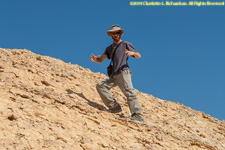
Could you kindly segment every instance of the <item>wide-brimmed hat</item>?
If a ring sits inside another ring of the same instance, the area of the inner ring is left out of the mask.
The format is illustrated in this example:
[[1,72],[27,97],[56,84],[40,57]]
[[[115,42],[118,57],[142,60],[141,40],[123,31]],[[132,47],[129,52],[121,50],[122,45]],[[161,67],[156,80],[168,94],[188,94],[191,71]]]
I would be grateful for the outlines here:
[[110,33],[116,31],[121,31],[121,35],[123,35],[124,31],[125,30],[121,29],[122,28],[118,25],[114,25],[109,28],[111,29],[107,31],[107,35],[110,36]]

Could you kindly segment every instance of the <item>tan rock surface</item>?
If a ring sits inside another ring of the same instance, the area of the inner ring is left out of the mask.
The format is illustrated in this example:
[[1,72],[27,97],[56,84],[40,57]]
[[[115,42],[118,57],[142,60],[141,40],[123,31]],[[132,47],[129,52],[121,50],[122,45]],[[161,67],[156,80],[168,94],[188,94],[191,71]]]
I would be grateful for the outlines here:
[[112,93],[121,105],[123,109],[122,114],[111,114],[105,111],[105,108],[95,88],[96,83],[105,78],[105,75],[98,73],[94,73],[89,70],[77,65],[73,65],[54,58],[39,55],[27,50],[9,49],[0,49],[0,115],[0,149],[19,150],[33,149],[38,150],[54,150],[58,149],[75,150],[117,150],[177,150],[184,150],[188,149],[195,150],[225,150],[225,122],[214,118],[202,112],[196,111],[179,103],[159,99],[150,95],[137,91],[139,101],[142,106],[145,123],[140,123],[129,119],[129,111],[125,97],[118,88],[111,89]]

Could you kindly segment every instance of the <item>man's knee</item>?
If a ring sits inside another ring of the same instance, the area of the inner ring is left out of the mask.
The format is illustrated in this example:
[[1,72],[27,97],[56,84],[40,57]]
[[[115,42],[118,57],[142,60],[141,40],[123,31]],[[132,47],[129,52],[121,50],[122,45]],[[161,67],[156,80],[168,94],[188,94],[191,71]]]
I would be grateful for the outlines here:
[[96,88],[98,91],[101,87],[101,86],[100,82],[96,84]]
[[135,90],[133,88],[129,88],[127,89],[126,89],[124,93],[127,98],[128,101],[137,100],[137,96]]

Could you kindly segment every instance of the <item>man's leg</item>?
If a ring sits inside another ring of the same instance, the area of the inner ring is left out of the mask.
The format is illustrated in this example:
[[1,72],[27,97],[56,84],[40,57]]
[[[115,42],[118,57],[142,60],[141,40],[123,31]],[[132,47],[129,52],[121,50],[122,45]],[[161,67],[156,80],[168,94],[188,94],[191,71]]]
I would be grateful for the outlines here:
[[120,88],[124,94],[127,98],[128,104],[131,114],[132,117],[135,114],[141,114],[141,107],[138,101],[135,90],[134,90],[131,79],[131,74],[130,70],[125,70],[123,71],[119,74],[114,76],[113,78],[114,78],[117,84]]
[[118,106],[119,105],[115,100],[109,90],[114,86],[116,85],[115,80],[112,78],[109,78],[105,79],[100,82],[96,85],[96,88],[104,104],[110,109],[112,109]]

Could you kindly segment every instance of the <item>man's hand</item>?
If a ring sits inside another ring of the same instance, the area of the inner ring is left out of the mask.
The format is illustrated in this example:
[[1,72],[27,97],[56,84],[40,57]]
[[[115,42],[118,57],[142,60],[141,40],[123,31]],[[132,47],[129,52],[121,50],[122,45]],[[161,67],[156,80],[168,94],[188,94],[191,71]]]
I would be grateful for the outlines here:
[[91,61],[94,62],[98,61],[97,60],[98,57],[99,59],[100,55],[99,56],[95,56],[92,52],[92,55],[89,57],[91,57]]
[[125,53],[127,56],[128,57],[133,56],[137,58],[140,58],[142,56],[137,52],[129,51],[126,49],[125,48]]
[[133,56],[134,54],[134,52],[130,51],[129,52],[126,48],[125,50],[125,55],[126,53],[127,57]]

